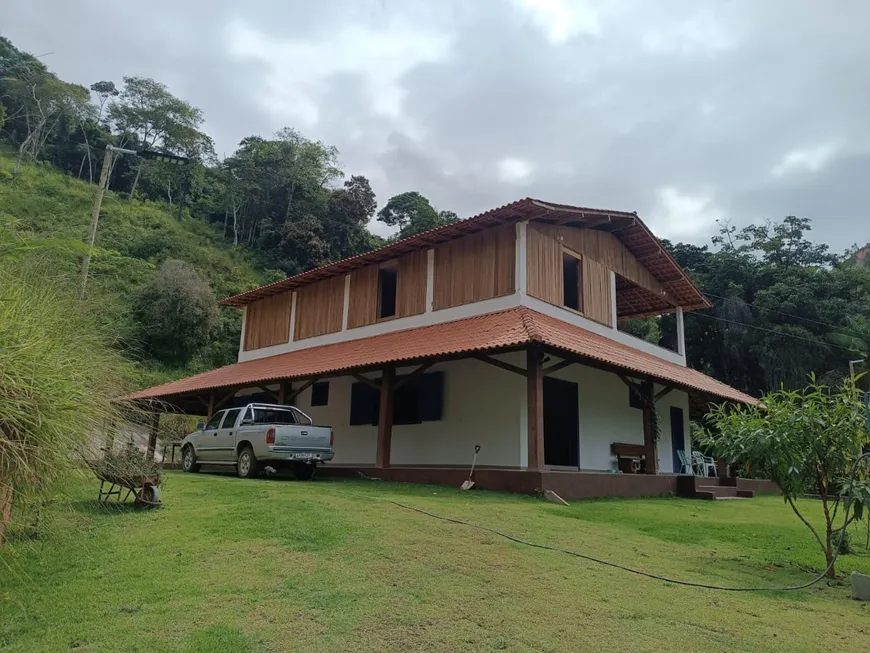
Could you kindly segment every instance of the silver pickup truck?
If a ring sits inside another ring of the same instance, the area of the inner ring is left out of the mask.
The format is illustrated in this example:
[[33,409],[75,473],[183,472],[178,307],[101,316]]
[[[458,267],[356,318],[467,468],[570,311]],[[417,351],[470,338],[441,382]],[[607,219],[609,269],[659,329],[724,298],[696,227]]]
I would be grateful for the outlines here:
[[242,407],[219,411],[206,423],[198,424],[198,430],[186,436],[182,442],[182,469],[187,472],[197,472],[202,464],[235,466],[239,477],[254,478],[266,464],[275,468],[292,467],[296,477],[305,480],[312,478],[318,463],[329,461],[334,457],[331,427],[313,425],[311,418],[295,407],[254,403]]

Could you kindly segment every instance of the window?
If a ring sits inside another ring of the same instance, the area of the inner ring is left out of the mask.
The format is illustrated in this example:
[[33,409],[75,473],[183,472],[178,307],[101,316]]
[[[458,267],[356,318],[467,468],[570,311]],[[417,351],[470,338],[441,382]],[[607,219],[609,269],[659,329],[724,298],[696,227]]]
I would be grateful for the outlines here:
[[378,318],[384,318],[393,317],[396,313],[397,271],[397,270],[394,266],[389,268],[381,268],[379,271],[379,297]]
[[235,426],[235,422],[242,409],[239,408],[226,411],[225,416],[221,428],[231,428]]
[[[444,379],[443,372],[435,372],[420,376],[400,386],[395,392],[393,411],[393,425],[417,424],[427,421],[437,421],[442,419]],[[364,383],[353,383],[351,390],[350,425],[377,425],[379,421],[380,391]],[[397,381],[403,378],[397,376]]]
[[280,409],[257,407],[254,410],[254,424],[296,424],[298,421],[295,412],[290,409]]
[[563,253],[563,282],[564,292],[563,305],[568,308],[582,312],[582,260],[568,253]]
[[312,407],[319,406],[327,406],[329,397],[329,381],[315,382],[312,387],[311,398],[310,404]]
[[213,416],[207,423],[204,428],[204,430],[216,430],[219,426],[224,415],[226,411],[220,411]]
[[653,391],[652,383],[648,381],[644,381],[639,383],[633,382],[633,386],[628,388],[629,394],[629,404],[631,408],[642,409],[644,408],[644,398],[650,396]]

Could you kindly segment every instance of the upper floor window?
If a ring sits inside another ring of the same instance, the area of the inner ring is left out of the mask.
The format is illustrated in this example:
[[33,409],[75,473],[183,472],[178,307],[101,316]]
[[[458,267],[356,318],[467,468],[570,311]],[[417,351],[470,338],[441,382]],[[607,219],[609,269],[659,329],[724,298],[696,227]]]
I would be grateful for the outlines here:
[[563,286],[564,290],[563,305],[568,308],[582,312],[582,259],[564,251],[563,256]]
[[384,267],[379,269],[378,286],[378,294],[379,298],[378,313],[378,318],[386,318],[396,316],[397,271],[396,267]]

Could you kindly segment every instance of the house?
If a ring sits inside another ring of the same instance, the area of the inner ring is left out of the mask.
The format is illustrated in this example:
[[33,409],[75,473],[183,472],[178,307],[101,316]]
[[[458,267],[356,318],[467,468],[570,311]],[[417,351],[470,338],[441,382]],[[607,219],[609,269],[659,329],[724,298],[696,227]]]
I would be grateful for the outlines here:
[[[475,479],[480,487],[526,492],[549,487],[567,497],[656,495],[676,490],[680,450],[691,451],[689,419],[704,414],[711,402],[755,403],[755,399],[686,366],[683,314],[711,305],[636,214],[547,203],[527,198],[452,224],[228,298],[220,303],[245,312],[237,363],[142,391],[132,396],[159,409],[200,415],[251,401],[291,403],[334,429],[335,459],[322,473],[365,475],[412,482],[460,483],[467,475],[476,444],[480,446]],[[633,337],[618,328],[625,319],[675,313],[677,330],[675,351]]]

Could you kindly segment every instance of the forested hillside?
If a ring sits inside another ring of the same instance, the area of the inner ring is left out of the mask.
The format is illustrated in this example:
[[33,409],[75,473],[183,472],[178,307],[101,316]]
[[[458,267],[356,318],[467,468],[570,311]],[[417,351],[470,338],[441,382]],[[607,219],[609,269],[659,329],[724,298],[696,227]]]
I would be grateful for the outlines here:
[[[397,229],[399,238],[457,220],[455,212],[437,209],[421,194],[409,190],[380,204],[367,178],[341,168],[339,151],[287,127],[271,135],[250,135],[222,160],[216,156],[211,138],[203,130],[204,114],[157,81],[134,75],[118,80],[97,80],[87,88],[58,79],[37,59],[0,36],[0,265],[33,270],[69,285],[76,284],[106,144],[139,152],[116,156],[108,172],[108,192],[103,203],[94,256],[84,297],[117,347],[136,362],[141,385],[235,361],[240,324],[238,311],[217,309],[217,299],[290,274],[371,249],[385,242],[366,228],[373,218]],[[779,385],[801,385],[809,374],[847,374],[850,360],[863,358],[870,348],[870,269],[866,265],[866,248],[837,256],[811,240],[809,219],[771,215],[772,221],[738,230],[725,224],[709,246],[665,243],[714,304],[713,308],[686,316],[689,364],[754,395]],[[673,316],[633,322],[628,328],[651,341],[673,344]],[[159,160],[160,153],[182,158],[182,163]],[[49,261],[34,269],[33,261]]]

